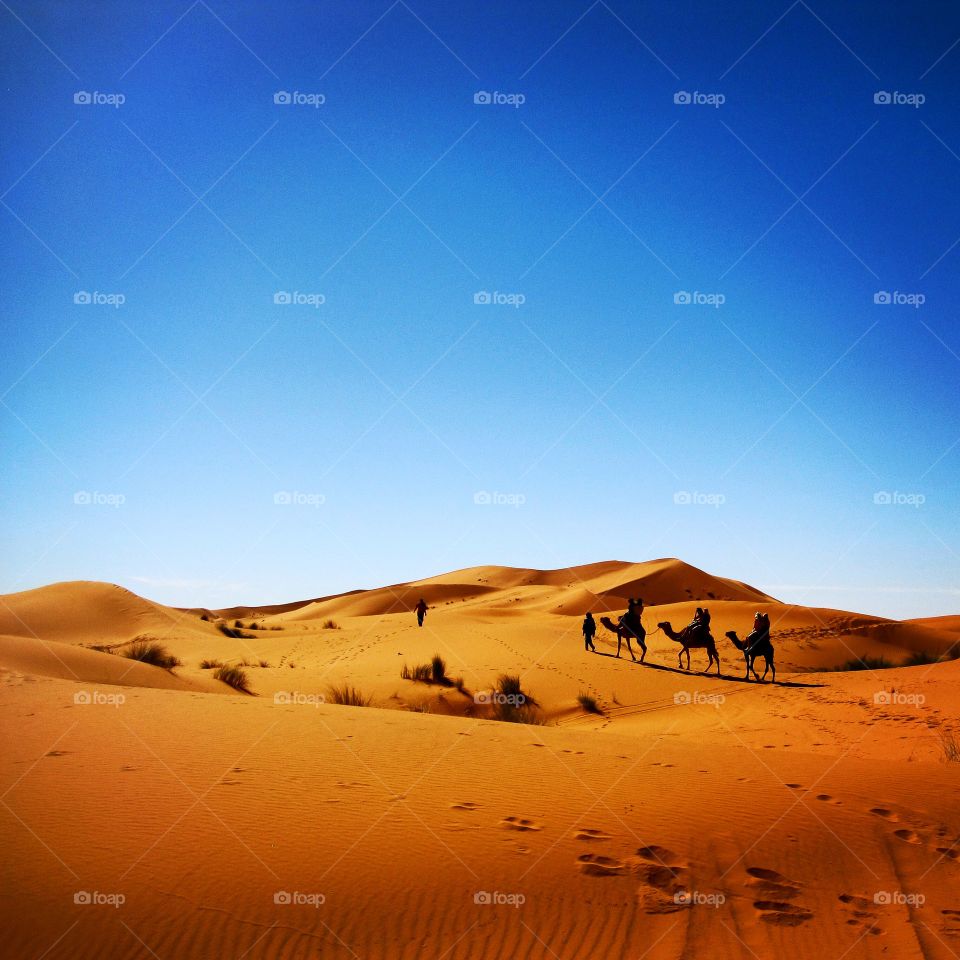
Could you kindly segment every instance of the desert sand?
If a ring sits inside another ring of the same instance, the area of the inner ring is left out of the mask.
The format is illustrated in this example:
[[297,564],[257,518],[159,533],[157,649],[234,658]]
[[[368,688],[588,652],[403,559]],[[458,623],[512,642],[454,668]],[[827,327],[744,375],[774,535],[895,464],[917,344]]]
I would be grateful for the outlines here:
[[[217,610],[168,608],[108,583],[61,583],[0,598],[3,751],[0,791],[5,866],[1,886],[5,956],[40,958],[240,957],[421,958],[555,957],[868,958],[947,960],[960,952],[960,766],[950,748],[960,740],[960,616],[898,622],[847,611],[789,606],[746,584],[671,559],[637,563],[612,561],[553,571],[486,566],[413,582],[278,605]],[[600,629],[596,654],[583,651],[581,615],[622,612],[633,596],[644,597],[648,652],[645,665],[615,657],[616,637]],[[678,646],[656,628],[661,620],[680,628],[703,603],[711,609],[723,676],[703,675],[707,654],[694,649],[691,672],[678,668]],[[746,682],[743,657],[723,634],[749,632],[755,611],[770,613],[778,684]],[[500,674],[515,674],[536,705],[523,724],[492,719],[491,693]],[[121,656],[136,638],[157,641],[182,662],[170,670]],[[435,653],[446,660],[446,684],[401,679],[401,668],[429,662]],[[243,667],[251,692],[237,691],[200,666],[205,659]],[[349,683],[370,700],[365,708],[330,702],[330,686]],[[834,670],[862,657],[884,658],[888,669]],[[421,596],[431,608],[421,629],[411,611]]]

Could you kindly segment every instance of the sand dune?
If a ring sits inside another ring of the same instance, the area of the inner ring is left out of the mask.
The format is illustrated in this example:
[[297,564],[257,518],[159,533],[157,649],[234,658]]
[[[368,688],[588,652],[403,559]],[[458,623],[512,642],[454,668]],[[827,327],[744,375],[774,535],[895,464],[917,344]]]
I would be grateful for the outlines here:
[[[854,657],[948,656],[956,650],[960,617],[899,622],[844,611],[784,605],[754,588],[667,559],[643,564],[607,562],[553,572],[482,566],[391,587],[268,607],[177,610],[103,583],[69,582],[0,598],[0,672],[5,740],[0,796],[7,863],[0,885],[8,955],[16,957],[419,957],[448,958],[630,956],[949,958],[960,947],[960,809],[956,801],[957,763],[944,762],[960,736],[957,694],[960,660],[855,672],[823,672]],[[585,654],[578,631],[583,608],[619,610],[637,593],[647,599],[648,654],[644,665],[616,658],[613,634],[598,636],[598,654]],[[723,676],[703,676],[706,655],[693,651],[693,673],[677,668],[678,647],[655,628],[660,619],[681,625],[704,600],[712,610]],[[771,614],[780,684],[745,683],[743,657],[722,634],[727,628],[746,633],[758,608]],[[502,672],[517,674],[546,726],[493,721],[485,695]],[[171,672],[119,656],[134,637],[151,636],[184,662]],[[462,686],[401,680],[401,666],[427,662],[438,651]],[[244,664],[256,697],[240,695],[200,667],[203,658]],[[324,702],[330,683],[357,685],[373,704],[365,709]],[[421,630],[409,610],[420,595],[433,607]],[[594,697],[599,713],[586,711],[579,695]]]

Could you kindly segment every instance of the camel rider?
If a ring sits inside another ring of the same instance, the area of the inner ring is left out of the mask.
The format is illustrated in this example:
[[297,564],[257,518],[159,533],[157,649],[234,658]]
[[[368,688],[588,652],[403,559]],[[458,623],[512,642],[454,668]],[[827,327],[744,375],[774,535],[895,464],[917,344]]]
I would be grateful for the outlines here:
[[745,639],[745,652],[750,653],[754,645],[758,645],[769,640],[770,626],[769,615],[758,612],[755,614],[754,629]]
[[702,608],[698,606],[696,609],[695,614],[691,622],[687,626],[682,633],[692,637],[700,628],[704,612]]
[[626,613],[620,617],[620,623],[630,631],[634,636],[639,637],[643,636],[645,632],[642,624],[641,617],[643,610],[643,600],[630,598],[628,602],[628,609]]

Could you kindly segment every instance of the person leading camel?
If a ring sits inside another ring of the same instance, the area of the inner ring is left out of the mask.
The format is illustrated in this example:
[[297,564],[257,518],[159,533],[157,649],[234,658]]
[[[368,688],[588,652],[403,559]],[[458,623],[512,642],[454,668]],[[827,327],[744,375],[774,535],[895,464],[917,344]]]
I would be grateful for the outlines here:
[[597,628],[596,623],[591,612],[587,611],[582,626],[582,631],[584,639],[585,650],[597,652],[593,641]]

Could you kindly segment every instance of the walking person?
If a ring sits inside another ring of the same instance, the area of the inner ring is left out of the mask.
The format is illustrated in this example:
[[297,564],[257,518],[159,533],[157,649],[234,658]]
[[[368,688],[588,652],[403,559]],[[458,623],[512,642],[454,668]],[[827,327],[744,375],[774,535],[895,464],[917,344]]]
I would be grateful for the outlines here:
[[585,650],[597,652],[593,641],[596,633],[596,623],[591,612],[587,611],[582,626],[582,631],[584,639]]
[[420,598],[418,603],[415,608],[419,627],[422,627],[425,616],[429,608],[423,598]]

